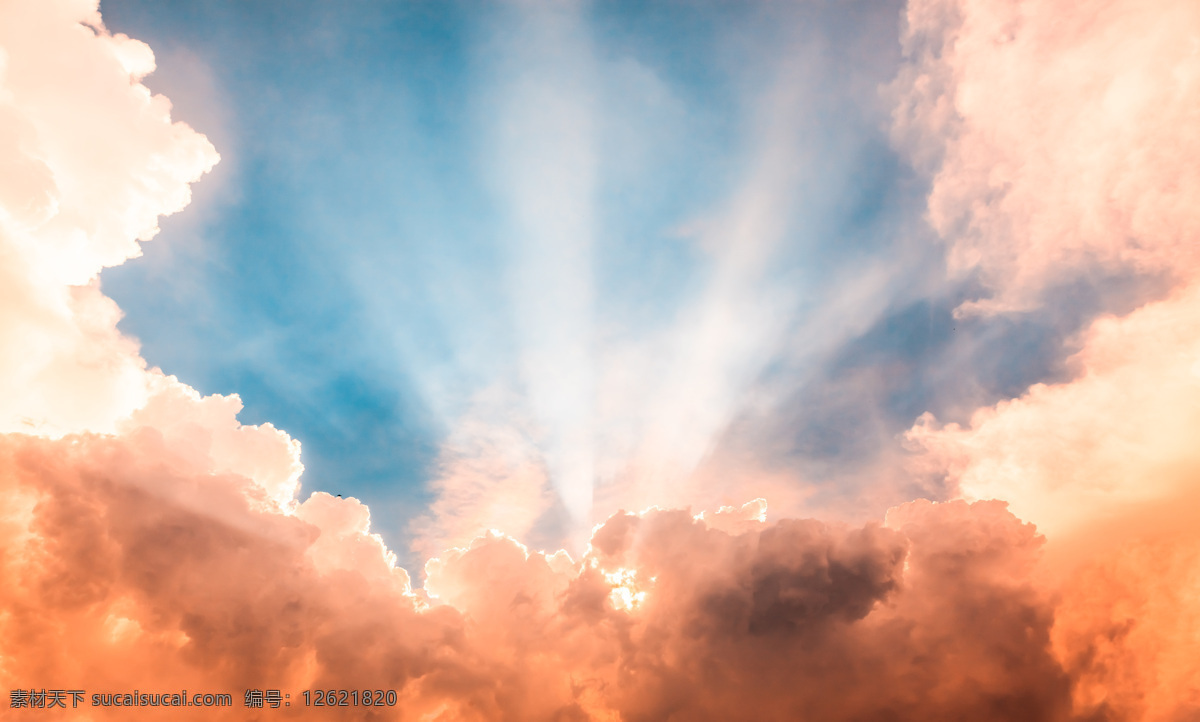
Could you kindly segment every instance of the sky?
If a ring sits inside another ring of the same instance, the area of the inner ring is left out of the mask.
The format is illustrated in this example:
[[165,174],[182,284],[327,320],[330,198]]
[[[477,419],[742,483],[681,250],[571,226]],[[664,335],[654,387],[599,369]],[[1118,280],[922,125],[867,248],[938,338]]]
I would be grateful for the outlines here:
[[[404,3],[321,4],[110,2],[102,8],[107,25],[155,47],[158,68],[146,81],[216,144],[223,155],[189,213],[163,221],[176,244],[146,244],[144,258],[103,272],[104,289],[125,311],[120,328],[140,341],[147,360],[206,393],[238,393],[246,423],[272,422],[303,443],[308,483],[369,502],[375,525],[394,547],[422,544],[422,516],[458,455],[479,456],[483,445],[519,443],[549,487],[534,520],[498,513],[439,541],[464,542],[481,530],[519,523],[542,544],[560,544],[567,529],[601,521],[613,508],[588,509],[587,492],[622,482],[645,434],[660,436],[656,473],[669,486],[725,455],[749,456],[789,486],[812,493],[782,511],[871,518],[908,497],[859,493],[898,450],[897,437],[924,411],[960,421],[974,408],[1061,374],[1061,343],[1099,303],[1076,290],[1074,317],[999,319],[958,328],[952,309],[983,290],[945,275],[945,255],[922,220],[927,185],[890,141],[886,92],[900,59],[901,6],[872,3],[679,7],[619,3],[545,9]],[[670,502],[741,504],[743,480],[720,481],[701,498],[669,496]],[[1022,347],[1021,362],[987,366],[997,345]],[[617,492],[616,507],[657,502],[655,493]]]
[[[228,3],[113,3],[103,6],[107,25],[159,47],[157,72],[146,80],[185,113],[191,104],[224,156],[191,216],[179,216],[179,244],[148,244],[145,258],[104,272],[104,289],[127,311],[120,327],[141,341],[147,359],[208,393],[239,393],[249,422],[273,421],[303,442],[308,479],[371,502],[377,524],[399,544],[413,535],[405,523],[427,505],[446,454],[484,442],[460,431],[472,415],[489,414],[499,433],[544,434],[528,452],[543,457],[551,483],[571,475],[581,489],[612,478],[633,453],[623,436],[686,423],[675,410],[648,411],[643,398],[620,399],[630,356],[663,356],[660,378],[699,355],[709,367],[690,370],[719,406],[678,453],[686,474],[746,409],[751,388],[777,364],[786,396],[801,393],[813,372],[838,369],[833,347],[922,301],[888,279],[891,262],[913,266],[902,286],[938,267],[938,253],[913,261],[893,258],[918,232],[921,185],[887,143],[885,106],[877,92],[898,59],[899,7],[710,7],[703,13],[617,4],[533,13],[519,7],[363,3],[354,7]],[[819,351],[782,348],[804,323],[825,325],[823,278],[864,275],[863,256],[870,258],[868,299],[852,301],[853,331],[808,330],[829,337]],[[733,261],[701,231],[712,223],[768,223],[775,227],[757,258]],[[848,456],[834,443],[799,434],[805,452],[779,454],[780,465]],[[726,350],[718,315],[731,308],[763,320]],[[784,187],[760,221],[742,198],[776,182]],[[912,419],[906,408],[885,430],[892,436]],[[587,395],[609,395],[611,409],[598,408]],[[568,514],[594,521],[582,501]],[[766,159],[783,146],[794,160]],[[692,383],[670,393],[692,395]]]
[[[320,716],[300,702],[302,689],[394,689],[398,703],[381,718],[444,720],[972,719],[1177,721],[1200,715],[1200,451],[1200,169],[1200,10],[1189,0],[1090,0],[1068,12],[1055,0],[753,3],[422,2],[7,0],[0,8],[0,561],[0,676],[11,708],[25,689],[230,691],[233,710],[188,710],[204,720]],[[244,690],[290,691],[290,708],[248,709]],[[87,698],[91,719],[128,718]],[[379,719],[380,710],[355,703],[346,719]],[[179,718],[180,710],[145,708],[138,716]]]

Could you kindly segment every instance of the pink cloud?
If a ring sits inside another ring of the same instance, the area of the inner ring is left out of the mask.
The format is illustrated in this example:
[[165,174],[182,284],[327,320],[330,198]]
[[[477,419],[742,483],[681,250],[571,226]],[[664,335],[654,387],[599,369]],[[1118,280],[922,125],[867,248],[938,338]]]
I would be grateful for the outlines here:
[[60,432],[113,429],[114,422],[145,403],[148,396],[144,361],[138,356],[136,343],[115,330],[121,312],[95,286],[98,271],[139,254],[138,242],[155,236],[158,216],[181,210],[190,200],[189,184],[215,164],[219,156],[203,136],[169,118],[170,102],[136,82],[155,67],[150,49],[138,41],[104,32],[94,2],[7,2],[0,37],[0,199],[0,279],[0,347],[21,350],[0,355],[1,431]]
[[[838,527],[811,520],[788,520],[728,534],[678,510],[615,515],[595,532],[589,554],[576,565],[564,556],[533,553],[506,537],[491,535],[430,562],[427,595],[413,594],[368,530],[366,509],[357,502],[316,494],[291,515],[263,507],[253,479],[186,466],[151,428],[120,436],[2,437],[0,472],[5,498],[34,500],[4,530],[0,633],[7,640],[2,678],[11,689],[60,679],[92,690],[140,688],[235,690],[258,686],[293,690],[353,687],[397,689],[405,715],[441,714],[450,719],[712,718],[794,719],[800,713],[845,720],[888,712],[944,718],[1010,719],[1014,710],[1047,720],[1068,704],[1068,681],[1050,654],[1051,607],[1026,580],[1040,540],[998,503],[914,504],[895,510],[887,526]],[[349,718],[369,719],[369,710],[347,710]]]
[[934,175],[928,218],[948,243],[951,272],[980,271],[996,296],[964,310],[1031,309],[1046,285],[1068,278],[1072,268],[1100,267],[1172,272],[1190,277],[1198,260],[1194,238],[1200,226],[1200,170],[1189,160],[1200,153],[1200,52],[1196,52],[1200,10],[1189,0],[1099,0],[1071,7],[1049,0],[996,3],[973,0],[911,0],[907,10],[909,60],[891,89],[898,99],[894,135]]
[[907,433],[922,471],[945,475],[966,499],[1004,498],[1019,517],[1037,524],[1047,536],[1046,560],[1035,577],[1060,596],[1054,635],[1056,653],[1074,678],[1077,712],[1115,719],[1179,720],[1200,710],[1200,666],[1190,652],[1200,641],[1196,601],[1200,574],[1195,517],[1200,461],[1195,441],[1200,422],[1200,294],[1195,240],[1200,230],[1200,176],[1192,159],[1200,149],[1200,8],[1189,2],[1097,2],[1069,8],[1053,1],[987,2],[910,2],[908,44],[913,61],[895,84],[905,98],[897,113],[897,138],[934,172],[929,219],[948,243],[952,270],[978,270],[996,295],[960,310],[993,312],[1037,308],[1042,290],[1097,269],[1166,274],[1171,293],[1126,315],[1098,319],[1078,338],[1071,382],[1035,385],[1020,397],[977,410],[967,425],[941,424],[927,414]]

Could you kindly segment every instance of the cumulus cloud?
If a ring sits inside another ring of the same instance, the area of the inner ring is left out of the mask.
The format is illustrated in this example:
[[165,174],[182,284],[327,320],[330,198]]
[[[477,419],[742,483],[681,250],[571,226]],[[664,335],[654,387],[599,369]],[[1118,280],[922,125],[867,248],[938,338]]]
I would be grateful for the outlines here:
[[1016,514],[1036,524],[1049,538],[1044,583],[1063,594],[1055,630],[1062,661],[1078,677],[1077,706],[1123,719],[1172,720],[1200,711],[1200,666],[1191,652],[1200,640],[1200,619],[1195,612],[1200,574],[1200,535],[1196,531],[1195,510],[1200,498],[1200,459],[1195,442],[1200,416],[1200,288],[1194,284],[1166,300],[1150,304],[1123,318],[1102,318],[1088,330],[1074,359],[1079,375],[1069,383],[1034,386],[1022,397],[977,411],[968,425],[940,425],[928,414],[906,435],[919,453],[915,462],[949,478],[967,499],[1007,499]]
[[948,242],[951,271],[978,271],[995,294],[962,310],[992,311],[1036,308],[1044,288],[1096,269],[1131,268],[1141,271],[1190,274],[1197,261],[1195,235],[1200,225],[1200,170],[1188,160],[1200,152],[1200,35],[1200,8],[1186,0],[1096,0],[1070,10],[1050,0],[1027,0],[1000,4],[969,0],[913,0],[908,4],[906,45],[911,59],[892,87],[898,98],[893,135],[935,176],[929,200],[929,220]]
[[94,3],[8,2],[0,35],[0,168],[0,295],[0,345],[9,350],[0,360],[0,393],[6,400],[0,412],[0,430],[59,432],[112,429],[115,421],[146,402],[149,391],[136,343],[116,332],[120,310],[98,291],[96,278],[101,269],[138,255],[139,243],[157,234],[157,216],[181,210],[190,199],[189,185],[218,161],[216,152],[203,136],[169,118],[170,103],[136,81],[154,69],[153,53],[141,42],[105,32]]
[[[1067,678],[1050,655],[1051,606],[1025,581],[1039,544],[1036,534],[997,503],[916,504],[896,510],[887,524],[848,529],[806,519],[751,525],[732,535],[681,510],[616,514],[595,532],[588,554],[576,565],[562,552],[547,557],[496,533],[431,561],[425,592],[412,593],[406,573],[393,567],[380,540],[368,534],[368,515],[358,502],[316,493],[289,515],[264,506],[259,483],[181,454],[152,427],[137,427],[120,436],[78,435],[55,440],[25,435],[4,436],[0,462],[5,498],[20,501],[6,513],[2,562],[6,573],[3,678],[11,688],[50,677],[95,688],[238,689],[396,688],[405,717],[453,719],[728,719],[732,717],[855,719],[892,713],[934,719],[1057,718],[1069,703]],[[369,710],[348,710],[349,718],[371,719]]]
[[[1074,697],[1077,711],[1113,718],[1158,721],[1189,719],[1200,709],[1200,685],[1196,684],[1197,665],[1193,653],[1200,638],[1200,538],[1195,534],[1151,534],[1132,540],[1117,524],[1109,528],[1123,544],[1104,547],[1105,553],[1077,570],[1065,587],[1052,637],[1056,653],[1076,682]],[[1196,493],[1186,502],[1194,517]],[[1173,516],[1169,509],[1158,518]]]
[[962,494],[969,498],[1001,498],[1009,501],[1014,511],[1052,536],[1068,534],[1082,526],[1126,514],[1130,509],[1188,493],[1194,487],[1200,459],[1194,436],[1200,425],[1200,287],[1193,286],[1175,297],[1148,305],[1123,318],[1108,317],[1096,322],[1083,337],[1083,348],[1071,359],[1078,376],[1069,383],[1034,386],[1022,397],[977,411],[966,428],[952,423],[941,427],[928,415],[907,434],[912,442],[929,453],[955,479]]
[[1104,269],[1163,275],[1168,292],[1123,317],[1097,318],[1075,341],[1071,381],[1031,386],[1021,397],[977,410],[967,424],[941,424],[927,414],[906,434],[922,472],[942,475],[968,499],[1000,498],[1049,537],[1043,582],[1063,595],[1055,630],[1056,651],[1078,682],[1074,697],[1078,711],[1121,719],[1183,719],[1200,709],[1199,667],[1188,651],[1197,644],[1195,507],[1200,460],[1195,448],[1200,396],[1200,281],[1195,250],[1200,227],[1200,177],[1190,160],[1200,145],[1200,14],[1192,2],[1093,2],[1067,11],[1059,3],[1030,1],[1000,5],[967,1],[909,3],[909,65],[896,82],[905,97],[896,114],[896,137],[934,172],[929,217],[947,242],[952,269],[978,272],[994,294],[959,311],[992,313],[1037,308],[1047,289]]

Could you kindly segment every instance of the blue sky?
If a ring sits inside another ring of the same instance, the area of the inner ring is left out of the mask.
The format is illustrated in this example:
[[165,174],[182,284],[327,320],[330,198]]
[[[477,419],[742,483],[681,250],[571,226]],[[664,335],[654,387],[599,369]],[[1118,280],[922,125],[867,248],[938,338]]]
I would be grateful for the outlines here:
[[[802,511],[869,517],[915,495],[937,495],[939,481],[904,476],[900,435],[924,410],[950,422],[1038,381],[1064,377],[1063,343],[1098,306],[1120,304],[1119,294],[1095,295],[1086,281],[1061,290],[1060,312],[955,320],[952,309],[981,292],[971,279],[946,280],[942,247],[923,220],[926,180],[890,147],[887,87],[900,61],[900,3],[816,2],[806,4],[291,2],[103,0],[106,26],[149,43],[159,62],[147,85],[173,100],[176,116],[209,136],[223,157],[184,213],[168,219],[143,258],[103,273],[104,288],[127,313],[121,328],[140,339],[146,359],[206,393],[240,393],[247,423],[273,422],[304,444],[304,487],[359,497],[371,505],[374,525],[404,556],[413,519],[425,513],[450,442],[463,439],[464,417],[512,427],[541,455],[556,502],[529,535],[551,542],[633,455],[687,471],[711,465],[729,486],[714,497],[737,499],[740,481],[727,465],[746,459],[804,489]],[[863,490],[882,474],[896,476],[892,498]]]

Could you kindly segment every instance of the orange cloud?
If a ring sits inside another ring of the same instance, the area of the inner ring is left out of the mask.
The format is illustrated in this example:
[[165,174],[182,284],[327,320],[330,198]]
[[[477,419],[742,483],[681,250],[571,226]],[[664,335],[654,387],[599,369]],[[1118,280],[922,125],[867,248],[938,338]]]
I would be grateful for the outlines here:
[[[493,534],[430,562],[426,594],[415,594],[368,529],[366,510],[357,502],[316,494],[291,514],[264,506],[262,488],[252,479],[183,460],[155,428],[138,427],[121,436],[81,435],[54,440],[13,434],[0,439],[0,492],[24,502],[3,527],[0,635],[6,642],[0,676],[9,688],[57,683],[97,691],[130,688],[236,691],[239,706],[225,718],[245,719],[240,690],[257,687],[291,690],[295,708],[286,716],[322,714],[296,706],[300,689],[395,688],[405,717],[444,719],[792,719],[806,714],[837,720],[891,713],[933,719],[1055,718],[1069,703],[1067,678],[1050,654],[1051,607],[1026,580],[1040,543],[1033,530],[995,503],[912,504],[893,511],[887,526],[833,527],[810,519],[754,524],[737,534],[722,532],[680,510],[615,515],[595,532],[589,552],[577,565],[565,556],[530,552],[509,538]],[[349,719],[370,719],[370,709],[349,709]]]
[[1200,424],[1200,289],[1195,240],[1200,231],[1200,173],[1192,159],[1200,148],[1200,8],[1191,2],[1094,2],[1075,7],[1039,0],[1003,4],[931,1],[910,3],[908,45],[914,61],[896,83],[906,99],[897,112],[897,137],[934,171],[929,217],[949,246],[952,269],[979,272],[995,295],[959,310],[989,312],[1036,308],[1046,288],[1102,269],[1166,275],[1169,294],[1122,317],[1100,318],[1078,338],[1071,382],[1033,385],[1022,397],[978,410],[964,427],[924,417],[907,433],[922,468],[946,475],[967,499],[1004,498],[1019,517],[1036,524],[1049,538],[1039,583],[1061,595],[1054,632],[1056,653],[1074,680],[1077,713],[1115,719],[1180,720],[1200,710],[1200,665],[1192,652],[1200,643],[1196,503],[1200,496],[1200,457],[1195,440]]

